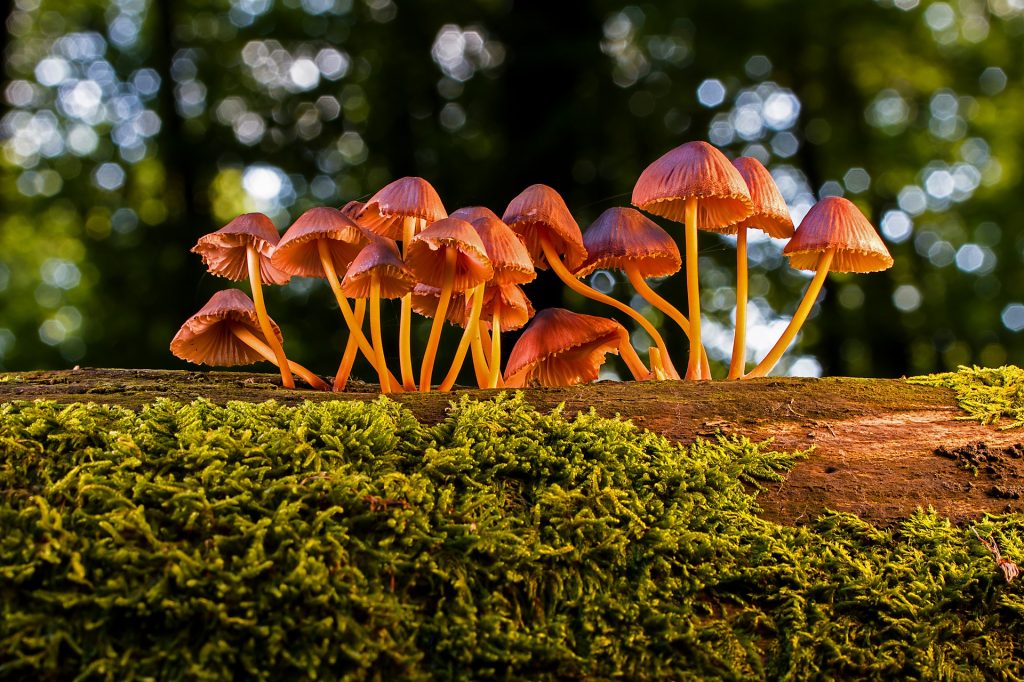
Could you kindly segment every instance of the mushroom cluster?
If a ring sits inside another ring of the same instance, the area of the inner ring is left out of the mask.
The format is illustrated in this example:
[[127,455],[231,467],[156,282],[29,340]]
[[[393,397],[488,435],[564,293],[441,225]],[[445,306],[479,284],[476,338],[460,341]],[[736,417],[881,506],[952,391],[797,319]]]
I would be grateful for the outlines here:
[[[259,213],[242,214],[217,231],[200,238],[194,248],[213,275],[249,281],[252,298],[235,289],[218,292],[200,311],[186,321],[170,345],[175,356],[198,364],[233,365],[267,360],[279,367],[283,386],[293,388],[295,375],[315,389],[343,391],[358,353],[375,369],[382,392],[429,391],[435,386],[435,364],[445,321],[462,328],[460,340],[437,389],[450,391],[469,353],[480,388],[571,385],[595,380],[608,353],[619,353],[635,380],[682,378],[658,329],[638,310],[587,285],[582,279],[598,269],[620,269],[640,297],[675,323],[689,340],[685,379],[713,379],[701,338],[698,251],[699,229],[737,236],[736,327],[728,379],[766,377],[789,347],[818,297],[828,272],[873,272],[891,267],[893,261],[876,231],[852,202],[831,196],[814,205],[795,230],[786,205],[768,170],[758,160],[744,156],[733,161],[707,142],[695,141],[678,146],[649,165],[638,178],[631,201],[640,210],[683,225],[683,252],[669,233],[635,208],[615,207],[607,210],[583,233],[562,197],[548,185],[532,185],[513,198],[501,217],[484,207],[462,207],[449,216],[436,190],[423,178],[405,177],[390,183],[364,203],[352,201],[339,209],[318,206],[305,212],[280,236],[269,218]],[[267,313],[261,287],[287,283],[292,276],[326,278],[340,309],[348,335],[332,385],[286,357],[281,331]],[[792,267],[815,272],[795,315],[773,348],[751,371],[746,372],[747,229],[790,240],[784,250]],[[556,308],[535,312],[522,287],[536,278],[536,269],[551,269],[572,291],[629,315],[650,339],[646,362],[634,349],[628,331],[617,321]],[[397,377],[389,367],[381,324],[381,299],[401,299]],[[657,293],[646,280],[672,276],[685,267],[686,315]],[[418,371],[414,370],[411,337],[412,311],[433,319]],[[501,369],[501,334],[528,325]],[[369,308],[369,339],[364,329]]]

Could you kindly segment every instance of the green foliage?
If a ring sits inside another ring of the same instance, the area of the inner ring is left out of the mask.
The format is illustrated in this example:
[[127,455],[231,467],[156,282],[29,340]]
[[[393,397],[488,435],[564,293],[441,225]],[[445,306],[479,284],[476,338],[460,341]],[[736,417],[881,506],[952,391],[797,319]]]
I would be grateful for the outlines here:
[[983,424],[995,424],[1005,417],[1012,421],[999,427],[1006,430],[1024,426],[1024,369],[1017,366],[1005,366],[997,368],[989,368],[960,366],[957,371],[908,379],[909,383],[946,387],[955,391],[958,405],[969,414],[958,419],[977,420]]
[[[488,401],[460,400],[438,426],[422,426],[405,408],[384,398],[371,403],[335,402],[298,406],[157,402],[137,412],[92,404],[17,403],[0,406],[0,679],[136,678],[369,679],[661,679],[840,678],[1019,679],[1024,601],[1017,584],[1006,585],[971,533],[923,511],[898,528],[884,531],[845,514],[828,514],[810,527],[790,528],[762,520],[743,480],[774,480],[798,458],[741,438],[721,437],[682,447],[623,421],[588,415],[541,414],[517,396]],[[1011,516],[984,521],[1010,558],[1024,550],[1024,518]]]

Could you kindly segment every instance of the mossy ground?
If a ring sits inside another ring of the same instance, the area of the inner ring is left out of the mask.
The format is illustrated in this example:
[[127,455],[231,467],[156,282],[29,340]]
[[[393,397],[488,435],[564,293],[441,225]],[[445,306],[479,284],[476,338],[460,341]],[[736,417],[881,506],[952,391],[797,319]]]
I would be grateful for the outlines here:
[[[800,457],[739,437],[723,436],[682,445],[619,420],[538,410],[520,396],[460,401],[437,423],[423,424],[407,408],[387,399],[297,405],[158,401],[136,411],[114,406],[15,402],[0,407],[0,679],[225,679],[555,679],[1020,679],[1024,674],[1024,597],[1020,582],[1007,583],[971,531],[924,510],[887,530],[838,512],[826,514],[808,526],[788,527],[759,518],[755,483],[779,478]],[[987,516],[976,524],[983,535],[992,532],[1006,556],[1019,558],[1024,550],[1024,515]]]
[[1005,366],[998,368],[986,368],[961,366],[954,372],[911,378],[908,383],[949,388],[955,392],[958,405],[967,413],[962,419],[978,421],[983,424],[998,424],[1003,430],[1024,427],[1024,369],[1016,366]]

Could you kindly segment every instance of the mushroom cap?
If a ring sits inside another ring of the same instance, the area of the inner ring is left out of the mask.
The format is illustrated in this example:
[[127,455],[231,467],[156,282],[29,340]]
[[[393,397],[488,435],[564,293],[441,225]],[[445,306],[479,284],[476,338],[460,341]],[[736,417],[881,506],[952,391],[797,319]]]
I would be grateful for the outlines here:
[[[440,298],[440,289],[418,282],[412,289],[411,304],[414,311],[425,317],[435,317]],[[464,328],[468,322],[469,310],[466,296],[461,292],[453,292],[446,311],[445,320],[453,324]]]
[[248,279],[247,248],[251,244],[259,254],[260,274],[263,282],[277,285],[286,284],[291,276],[271,264],[271,257],[279,240],[278,232],[272,221],[265,215],[257,212],[239,215],[219,230],[201,237],[191,251],[201,256],[210,273],[236,281]]
[[679,222],[685,222],[685,203],[688,198],[698,198],[698,228],[717,232],[747,217],[753,210],[753,205],[746,185],[740,173],[718,149],[703,141],[692,141],[671,150],[649,165],[641,174],[634,188],[631,203],[643,210]]
[[456,217],[473,224],[478,220],[485,218],[499,220],[501,219],[492,211],[489,208],[481,206],[471,206],[459,208],[448,217]]
[[493,269],[480,236],[468,222],[457,218],[445,218],[434,223],[414,237],[406,247],[406,264],[420,282],[436,287],[442,287],[445,264],[445,250],[451,248],[456,249],[457,253],[453,291],[461,293],[493,278]]
[[625,270],[627,262],[635,264],[643,278],[667,276],[679,272],[682,262],[678,246],[666,231],[638,211],[632,208],[614,207],[603,212],[584,234],[584,243],[589,255],[583,266],[575,273],[577,277],[583,277],[598,269],[604,268]]
[[752,157],[739,157],[732,161],[746,183],[753,205],[753,214],[728,228],[729,233],[736,233],[740,227],[759,229],[774,238],[790,238],[794,231],[794,225],[786,203],[768,169],[759,161]]
[[[522,328],[535,314],[535,310],[520,286],[514,284],[490,286],[485,289],[480,321],[490,329],[493,325],[493,317],[495,310],[500,310],[500,331],[505,332]],[[466,304],[468,313],[471,301],[467,300]]]
[[341,285],[343,293],[349,298],[369,298],[371,293],[372,274],[377,273],[380,285],[380,297],[389,299],[402,297],[412,289],[415,282],[415,277],[402,260],[395,242],[389,239],[375,236],[358,254],[349,266]]
[[329,207],[314,207],[303,213],[288,229],[275,249],[271,261],[275,267],[294,276],[316,277],[321,278],[327,277],[320,258],[318,242],[325,240],[336,272],[343,273],[369,239],[364,231],[351,219],[339,210]]
[[555,251],[564,255],[563,261],[567,269],[574,272],[588,258],[580,229],[561,196],[551,187],[541,184],[535,184],[525,189],[510,202],[501,218],[524,242],[536,268],[547,269],[549,265],[541,247],[540,236],[546,235]]
[[437,192],[425,179],[417,177],[403,177],[392,182],[379,190],[368,200],[359,216],[360,225],[382,236],[397,240],[403,240],[403,222],[405,218],[420,218],[428,224],[447,217],[447,213]]
[[[230,289],[216,292],[204,306],[184,323],[170,344],[170,350],[177,357],[192,363],[225,366],[249,364],[264,360],[263,356],[239,340],[230,330],[230,323],[236,323],[245,327],[257,337],[266,341],[259,324],[254,305],[250,298],[240,290]],[[279,344],[283,340],[280,330],[272,320],[271,325]]]
[[816,270],[818,255],[829,249],[836,249],[829,270],[836,272],[873,272],[887,269],[893,265],[893,259],[872,225],[856,206],[846,198],[831,196],[820,200],[808,211],[782,253],[790,257],[790,266],[796,269]]
[[589,382],[598,378],[599,370],[607,353],[618,353],[618,345],[627,332],[620,324],[610,319],[574,313],[560,308],[549,308],[539,312],[521,336],[510,354],[505,373],[506,382],[516,376],[516,383],[529,384],[534,378],[545,386],[563,386]]
[[471,223],[478,233],[494,270],[493,284],[523,284],[536,279],[536,272],[528,251],[523,243],[510,227],[492,214],[477,219]]

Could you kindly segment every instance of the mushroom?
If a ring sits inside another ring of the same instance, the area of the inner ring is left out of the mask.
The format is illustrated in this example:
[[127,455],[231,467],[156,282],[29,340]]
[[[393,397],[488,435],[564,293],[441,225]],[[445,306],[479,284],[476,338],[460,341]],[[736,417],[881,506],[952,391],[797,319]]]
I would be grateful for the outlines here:
[[668,152],[647,167],[637,181],[632,194],[632,203],[640,209],[685,224],[685,259],[690,330],[690,353],[686,377],[692,379],[697,377],[702,353],[698,265],[697,229],[717,230],[740,221],[751,213],[752,205],[747,188],[738,171],[720,151],[704,141],[694,141],[682,145]]
[[262,292],[262,281],[272,284],[286,284],[290,277],[271,264],[271,257],[279,239],[277,229],[268,217],[259,213],[247,213],[239,216],[217,231],[201,237],[191,251],[200,255],[211,274],[222,276],[235,281],[249,279],[256,312],[260,326],[276,359],[275,364],[280,368],[283,385],[287,388],[295,388],[282,344],[272,331]]
[[[276,356],[262,333],[262,325],[253,301],[237,288],[216,292],[201,309],[184,323],[170,344],[170,350],[175,356],[192,363],[225,366],[249,364],[263,360],[276,364]],[[328,390],[329,386],[309,370],[299,364],[289,361],[287,367],[317,390]],[[271,319],[269,325],[277,342],[282,342],[279,327]]]
[[[432,371],[442,327],[452,292],[466,292],[479,287],[493,276],[493,270],[479,235],[469,223],[457,218],[446,218],[436,222],[411,239],[406,248],[405,261],[419,282],[440,288],[440,297],[421,367],[420,391],[430,391]],[[483,288],[474,292],[473,312],[467,322],[467,327],[456,353],[456,358],[464,357],[472,337],[477,334],[477,322],[482,304]]]
[[369,299],[371,332],[378,374],[382,392],[388,393],[401,387],[397,382],[392,386],[384,354],[380,320],[380,298],[400,298],[410,292],[415,282],[415,277],[402,261],[395,241],[382,237],[374,237],[359,253],[350,265],[341,285],[342,292],[349,297],[360,300]]
[[[354,313],[340,288],[339,271],[343,274],[351,262],[367,242],[368,236],[353,220],[337,209],[326,207],[315,207],[304,212],[288,229],[277,246],[271,259],[274,266],[292,275],[327,279],[349,331],[349,338],[359,345],[359,338],[363,337],[363,354],[372,351],[362,334],[362,307],[358,306]],[[334,390],[341,391],[347,380],[348,371],[342,372],[344,361],[334,379]],[[372,365],[377,365],[371,352],[367,357]]]
[[789,239],[793,234],[794,226],[787,206],[769,171],[757,159],[750,157],[739,157],[732,162],[743,178],[748,188],[755,211],[744,220],[732,226],[736,231],[737,264],[736,315],[733,351],[728,375],[728,379],[740,379],[745,371],[746,350],[745,346],[746,324],[746,313],[748,294],[747,251],[747,228],[756,228],[775,238]]
[[487,346],[490,351],[490,357],[484,361],[489,370],[486,384],[480,388],[496,388],[501,380],[501,348],[500,341],[501,333],[522,328],[535,314],[533,307],[521,287],[515,284],[506,284],[486,287],[480,321],[480,339],[486,343],[486,326],[490,326],[491,338]]
[[[677,273],[681,267],[681,259],[678,247],[669,234],[651,220],[632,208],[615,207],[604,211],[582,236],[589,258],[575,274],[580,279],[598,269],[618,269],[624,271],[636,291],[649,303],[672,319],[686,335],[690,335],[690,324],[682,313],[653,290],[645,280],[652,277],[664,277]],[[702,364],[700,378],[711,378],[706,356],[702,351]],[[663,361],[671,368],[671,361],[667,346],[657,346]]]
[[[370,198],[359,216],[360,224],[379,235],[403,242],[403,257],[407,259],[409,244],[414,236],[429,224],[448,216],[439,196],[430,183],[420,177],[403,177],[388,184]],[[411,345],[411,298],[407,295],[402,298],[399,335],[400,370],[404,387],[408,390],[416,390],[416,382],[412,364]]]
[[[488,322],[492,330],[488,364],[489,368],[486,387],[495,388],[499,380],[501,351],[500,342],[502,329],[501,316],[507,306],[500,304],[501,299],[487,293],[498,288],[528,283],[537,277],[530,254],[515,233],[491,211],[483,207],[469,207],[457,210],[453,216],[463,217],[470,222],[479,234],[494,270],[494,277],[486,286],[484,308],[486,313],[481,320]],[[514,304],[524,311],[529,304],[520,290]],[[521,324],[510,329],[520,328],[528,319],[528,315]],[[474,360],[477,361],[477,352],[474,345]],[[515,296],[510,289],[509,296]]]
[[511,352],[505,374],[506,387],[523,387],[535,381],[544,386],[568,386],[596,380],[607,353],[621,352],[638,381],[646,376],[646,371],[628,340],[628,334],[622,325],[611,319],[575,313],[561,308],[549,308],[539,312],[521,336]]
[[[565,284],[581,295],[611,306],[633,318],[651,337],[659,347],[665,345],[660,335],[650,322],[639,313],[628,306],[591,288],[577,279],[572,273],[586,261],[587,254],[579,227],[562,198],[554,189],[542,184],[536,184],[527,188],[510,202],[502,219],[524,242],[536,268],[544,270],[550,267]],[[654,366],[655,374],[664,370],[659,366]]]
[[816,271],[802,300],[783,334],[762,361],[743,378],[764,377],[772,370],[798,332],[816,300],[829,271],[867,273],[885,270],[892,266],[893,259],[872,225],[852,202],[844,198],[831,196],[821,200],[809,210],[782,253],[789,256],[791,268]]

